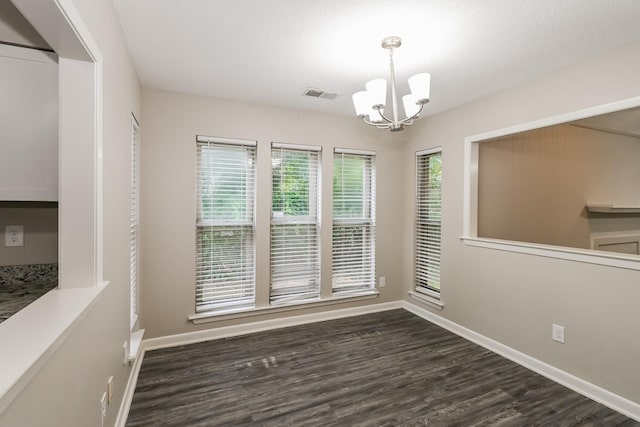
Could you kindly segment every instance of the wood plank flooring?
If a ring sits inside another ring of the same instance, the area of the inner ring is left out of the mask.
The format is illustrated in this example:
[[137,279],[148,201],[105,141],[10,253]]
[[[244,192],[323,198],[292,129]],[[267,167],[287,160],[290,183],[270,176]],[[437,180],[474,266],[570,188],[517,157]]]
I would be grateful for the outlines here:
[[634,421],[491,352],[403,310],[384,312],[147,352],[142,364],[127,423],[131,426],[427,426],[640,426]]

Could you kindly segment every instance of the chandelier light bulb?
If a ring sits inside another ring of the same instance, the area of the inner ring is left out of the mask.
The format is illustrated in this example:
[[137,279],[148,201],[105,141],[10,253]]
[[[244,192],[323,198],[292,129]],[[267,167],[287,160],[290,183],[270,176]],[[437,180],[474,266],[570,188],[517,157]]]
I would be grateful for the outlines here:
[[421,73],[413,76],[408,79],[409,86],[412,94],[421,105],[429,101],[430,91],[430,73]]
[[371,104],[369,100],[369,96],[368,92],[364,91],[360,91],[353,94],[352,98],[357,117],[362,118],[368,115],[370,108]]
[[373,110],[373,109],[369,111],[369,120],[374,123],[382,123],[383,119],[381,114],[384,110]]
[[369,93],[371,105],[374,108],[381,108],[385,106],[386,102],[386,97],[387,81],[384,79],[376,79],[370,81],[366,83],[366,91]]
[[420,107],[415,96],[412,93],[407,95],[403,96],[403,104],[406,116],[409,117],[413,116],[419,112]]

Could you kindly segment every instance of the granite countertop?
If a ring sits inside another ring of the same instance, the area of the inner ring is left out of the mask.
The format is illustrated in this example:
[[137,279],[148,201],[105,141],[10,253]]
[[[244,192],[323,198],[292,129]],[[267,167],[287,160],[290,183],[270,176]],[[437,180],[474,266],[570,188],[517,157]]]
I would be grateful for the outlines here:
[[53,282],[25,282],[10,284],[0,284],[0,323],[7,319],[14,314],[51,290],[57,287],[57,281]]
[[51,290],[57,287],[57,264],[32,264],[29,265],[0,266],[0,323],[2,322]]

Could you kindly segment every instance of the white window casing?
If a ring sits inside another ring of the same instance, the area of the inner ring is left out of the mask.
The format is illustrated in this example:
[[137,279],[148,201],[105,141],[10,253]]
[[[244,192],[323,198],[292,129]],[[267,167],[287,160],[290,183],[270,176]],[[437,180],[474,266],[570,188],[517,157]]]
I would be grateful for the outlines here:
[[332,288],[334,296],[374,289],[376,281],[375,249],[376,223],[376,179],[375,152],[335,148],[334,153],[333,199]]
[[320,147],[276,143],[272,143],[271,155],[272,165],[272,189],[270,273],[270,301],[272,305],[312,300],[320,298]]
[[196,312],[224,310],[238,308],[251,308],[255,306],[255,242],[256,142],[236,139],[197,136],[197,189],[196,224]]
[[132,115],[131,126],[132,124],[131,137],[131,168],[130,197],[130,329],[133,330],[138,318],[138,282],[139,220],[140,213],[139,210],[140,176],[140,157],[139,130],[140,126],[134,115]]
[[430,296],[439,295],[440,291],[441,227],[441,208],[442,148],[421,151],[416,154],[416,190],[415,257],[415,281],[416,291],[424,293]]

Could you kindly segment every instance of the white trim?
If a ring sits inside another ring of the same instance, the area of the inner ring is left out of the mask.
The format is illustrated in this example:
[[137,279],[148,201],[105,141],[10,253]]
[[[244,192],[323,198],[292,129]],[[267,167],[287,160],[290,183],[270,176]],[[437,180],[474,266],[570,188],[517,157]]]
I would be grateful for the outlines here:
[[530,243],[495,239],[481,238],[461,237],[461,239],[466,245],[498,250],[567,260],[592,264],[608,266],[634,270],[640,270],[640,258],[635,255],[629,255],[620,253],[599,251]]
[[137,355],[133,361],[132,367],[130,371],[127,383],[125,387],[121,403],[114,426],[117,427],[124,427],[126,424],[134,394],[140,369],[144,358],[144,348],[136,354]]
[[465,141],[476,142],[497,138],[522,132],[528,131],[588,118],[599,115],[615,112],[640,106],[640,96],[623,100],[571,112],[545,118],[512,126],[475,135],[465,138]]
[[433,308],[441,311],[444,307],[444,303],[437,297],[427,294],[426,291],[409,291],[408,293],[410,296],[418,301],[428,305]]
[[[607,250],[605,249],[599,249],[601,246],[614,244],[635,243],[640,249],[640,230],[630,230],[628,231],[595,232],[590,234],[590,249],[595,250]],[[640,256],[640,253],[636,254]]]
[[248,317],[281,312],[305,309],[315,307],[335,304],[352,302],[377,298],[379,294],[376,290],[364,291],[358,294],[347,295],[334,297],[322,300],[316,299],[286,303],[274,303],[270,306],[257,308],[253,307],[247,308],[233,308],[226,310],[221,310],[197,313],[188,317],[194,324],[198,324],[217,321]]
[[276,142],[272,142],[271,147],[273,148],[277,148],[295,150],[314,151],[321,152],[323,147],[317,146],[308,145],[294,144],[280,143]]
[[632,401],[548,364],[458,324],[417,306],[407,301],[403,301],[403,308],[408,311],[455,334],[487,349],[541,375],[576,392],[608,407],[637,421],[640,421],[640,404]]
[[438,153],[443,151],[442,145],[437,147],[435,147],[418,151],[415,154],[416,158],[418,156],[433,154]]
[[143,340],[141,348],[145,351],[176,346],[213,340],[235,336],[305,324],[350,317],[402,308],[402,301],[395,301],[386,303],[372,304],[363,306],[288,317],[284,318],[260,321],[218,328],[160,337]]
[[[494,239],[483,239],[477,237],[478,179],[478,143],[484,141],[532,130],[566,123],[599,115],[606,114],[640,106],[640,96],[610,103],[520,124],[467,137],[464,140],[463,236],[461,239],[468,244],[481,247],[491,247],[495,249],[512,250],[508,248],[519,248],[511,251],[563,259],[568,259],[602,265],[618,266],[618,261],[610,261],[611,258],[602,252],[591,253],[587,258],[582,256],[574,257],[565,254],[573,252],[583,255],[584,251],[575,251],[562,247],[554,247],[550,245],[540,245],[511,241],[499,241],[500,247],[491,246],[480,242],[490,241]],[[623,268],[640,269],[639,267],[630,266],[638,263],[632,262],[622,262]],[[541,252],[540,247],[546,248]]]
[[337,154],[350,154],[355,155],[372,156],[376,156],[376,152],[375,151],[365,150],[359,150],[355,149],[343,148],[334,147],[334,153]]
[[196,135],[196,141],[200,143],[216,143],[234,145],[253,146],[257,146],[257,141],[253,140],[248,140],[232,138],[215,137],[199,135]]
[[134,361],[138,356],[140,352],[142,340],[144,335],[145,329],[140,329],[130,333],[129,348],[129,354],[128,358],[129,362]]
[[105,282],[98,286],[70,289],[55,289],[49,292],[5,321],[0,329],[0,341],[12,347],[9,351],[0,351],[0,364],[2,371],[0,378],[0,414],[4,411],[46,363],[49,359],[71,334],[98,300],[109,283]]
[[55,52],[44,51],[33,48],[10,45],[0,43],[0,57],[4,57],[48,64],[57,64],[58,56]]

